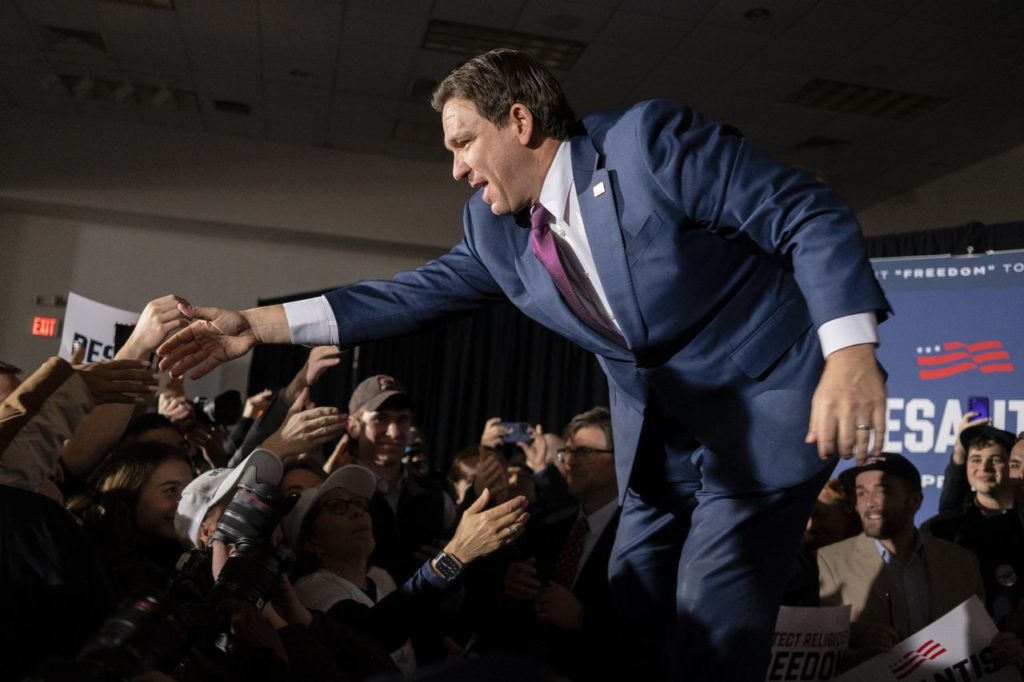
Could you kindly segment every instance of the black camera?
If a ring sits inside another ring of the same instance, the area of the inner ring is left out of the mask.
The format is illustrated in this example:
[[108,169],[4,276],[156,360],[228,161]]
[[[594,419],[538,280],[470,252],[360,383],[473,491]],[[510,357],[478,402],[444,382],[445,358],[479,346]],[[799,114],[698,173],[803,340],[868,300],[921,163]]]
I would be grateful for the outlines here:
[[212,539],[231,544],[247,539],[253,542],[258,541],[270,542],[271,537],[284,515],[288,513],[294,505],[298,496],[285,497],[278,486],[267,483],[242,483],[238,487],[231,501],[221,516]]
[[239,486],[220,520],[212,538],[234,546],[207,598],[210,604],[217,607],[227,598],[241,599],[261,608],[279,587],[281,574],[285,571],[292,558],[290,552],[274,546],[271,539],[283,516],[289,512],[298,498],[298,494],[286,498],[278,486],[267,483],[244,483]]
[[155,670],[171,674],[187,656],[189,642],[188,632],[174,603],[156,590],[149,590],[127,600],[103,623],[98,631],[85,645],[75,660],[61,666],[45,678],[50,682],[83,681],[121,682],[147,671]]
[[196,397],[191,400],[194,407],[194,413],[197,419],[207,425],[215,425],[229,426],[238,422],[242,417],[244,405],[240,392],[236,390],[228,390],[212,399],[204,397]]
[[291,560],[290,553],[263,542],[254,542],[244,539],[234,545],[225,564],[221,570],[216,581],[207,596],[207,602],[216,608],[230,599],[248,602],[260,610],[280,587],[281,577]]

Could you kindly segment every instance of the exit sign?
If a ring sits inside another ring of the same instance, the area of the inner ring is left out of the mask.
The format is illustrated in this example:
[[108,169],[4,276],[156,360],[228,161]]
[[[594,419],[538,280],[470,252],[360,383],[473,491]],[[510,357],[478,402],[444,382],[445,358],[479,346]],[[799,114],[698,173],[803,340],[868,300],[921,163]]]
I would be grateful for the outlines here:
[[32,336],[53,337],[57,335],[58,318],[36,316],[33,318],[32,327]]

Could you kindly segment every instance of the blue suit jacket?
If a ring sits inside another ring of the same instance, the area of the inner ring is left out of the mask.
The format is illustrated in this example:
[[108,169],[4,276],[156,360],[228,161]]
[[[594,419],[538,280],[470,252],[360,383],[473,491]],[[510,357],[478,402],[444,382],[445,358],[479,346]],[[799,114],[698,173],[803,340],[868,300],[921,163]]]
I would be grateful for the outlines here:
[[848,314],[889,309],[864,252],[859,226],[847,208],[823,185],[767,156],[728,126],[708,121],[689,108],[658,100],[584,118],[571,138],[573,173],[585,229],[605,291],[629,348],[624,350],[581,323],[563,302],[545,270],[531,252],[526,216],[494,216],[478,191],[464,207],[465,238],[446,255],[389,281],[361,282],[326,295],[338,320],[342,346],[408,332],[428,322],[505,296],[529,317],[596,354],[609,379],[619,486],[626,488],[652,393],[698,442],[717,454],[723,474],[775,486],[793,485],[818,471],[823,464],[801,443],[807,427],[809,402],[822,365],[814,328],[825,322]]

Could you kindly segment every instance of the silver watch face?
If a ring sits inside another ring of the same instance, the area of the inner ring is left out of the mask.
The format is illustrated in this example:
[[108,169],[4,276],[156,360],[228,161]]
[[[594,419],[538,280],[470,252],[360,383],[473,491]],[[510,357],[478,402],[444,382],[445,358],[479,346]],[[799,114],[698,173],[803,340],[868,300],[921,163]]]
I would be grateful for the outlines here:
[[462,568],[460,564],[446,553],[440,552],[435,559],[434,565],[438,573],[445,579],[450,581],[455,579],[461,572]]

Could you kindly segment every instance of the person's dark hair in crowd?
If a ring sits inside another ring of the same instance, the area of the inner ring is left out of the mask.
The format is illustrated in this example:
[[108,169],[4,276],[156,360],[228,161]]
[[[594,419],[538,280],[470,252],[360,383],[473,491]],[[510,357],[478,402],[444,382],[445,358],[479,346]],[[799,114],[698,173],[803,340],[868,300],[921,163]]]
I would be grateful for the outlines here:
[[160,581],[160,572],[170,575],[181,552],[174,524],[177,507],[183,489],[194,478],[191,462],[180,449],[160,443],[127,443],[117,448],[96,474],[95,494],[90,497],[79,497],[69,501],[68,507],[83,520],[85,529],[93,536],[110,569],[115,575],[115,589],[131,590],[133,579]]
[[321,465],[309,459],[296,459],[287,463],[284,467],[280,485],[282,491],[286,496],[316,487],[322,483],[328,476]]

